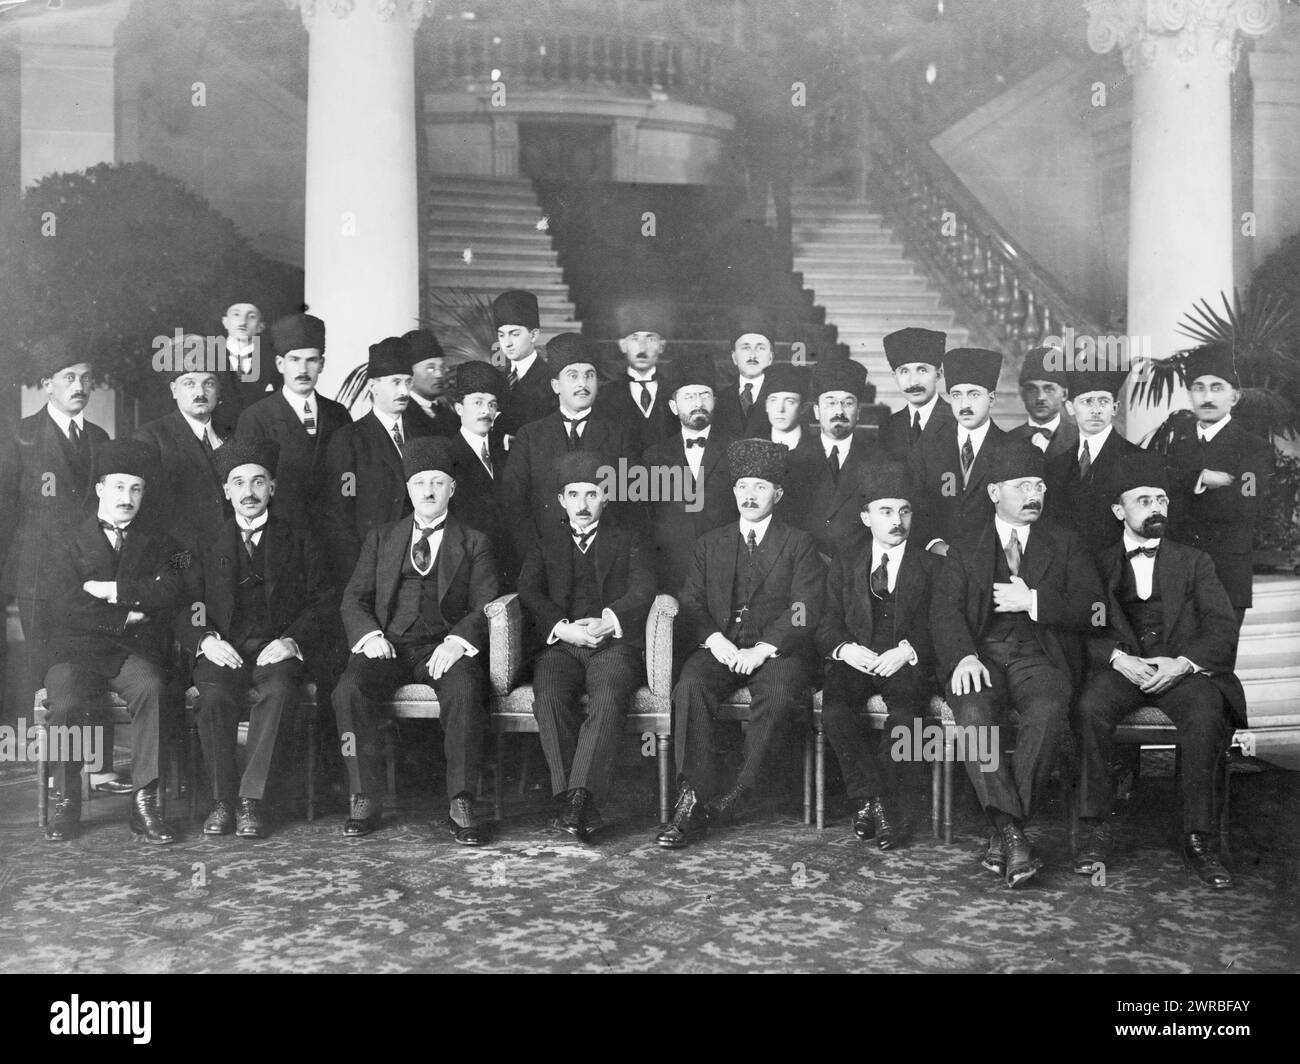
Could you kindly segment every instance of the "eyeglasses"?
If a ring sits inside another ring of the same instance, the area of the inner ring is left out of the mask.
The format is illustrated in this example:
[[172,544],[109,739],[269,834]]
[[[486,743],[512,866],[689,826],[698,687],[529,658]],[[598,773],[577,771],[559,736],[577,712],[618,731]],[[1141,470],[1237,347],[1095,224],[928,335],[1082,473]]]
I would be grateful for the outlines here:
[[1099,395],[1075,400],[1073,405],[1090,410],[1103,410],[1113,405],[1114,401],[1112,397],[1108,395]]

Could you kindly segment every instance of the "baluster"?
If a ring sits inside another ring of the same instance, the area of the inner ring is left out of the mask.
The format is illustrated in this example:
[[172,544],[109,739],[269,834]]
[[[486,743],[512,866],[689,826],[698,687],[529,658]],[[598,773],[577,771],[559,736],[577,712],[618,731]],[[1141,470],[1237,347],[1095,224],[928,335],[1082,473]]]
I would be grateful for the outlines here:
[[1007,320],[1009,328],[1009,341],[1014,352],[1018,355],[1022,354],[1025,349],[1023,331],[1026,313],[1024,296],[1018,276],[1013,276],[1011,284],[1011,298],[1007,313]]
[[1009,312],[1012,300],[1012,288],[1007,279],[1005,263],[1000,261],[997,267],[997,279],[992,299],[993,303],[995,320],[999,327],[999,332],[1005,340],[1011,333],[1009,318]]
[[1039,341],[1045,335],[1040,320],[1034,291],[1032,287],[1025,289],[1025,315],[1021,333],[1027,349],[1031,349],[1040,345]]
[[593,79],[600,83],[607,83],[609,79],[609,38],[603,35],[599,37],[593,37],[595,52],[593,67]]
[[987,269],[985,251],[981,236],[976,232],[972,240],[974,253],[967,275],[969,283],[968,291],[978,307],[983,307],[982,290],[983,281]]
[[990,325],[997,326],[997,317],[996,296],[998,288],[997,260],[991,244],[986,247],[985,257],[986,261],[985,268],[980,283],[981,307]]

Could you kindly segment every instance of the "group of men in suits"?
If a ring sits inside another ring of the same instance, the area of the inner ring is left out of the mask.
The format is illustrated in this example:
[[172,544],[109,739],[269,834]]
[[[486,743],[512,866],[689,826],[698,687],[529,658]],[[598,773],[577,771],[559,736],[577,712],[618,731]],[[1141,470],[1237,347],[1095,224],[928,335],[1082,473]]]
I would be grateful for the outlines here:
[[[279,732],[294,718],[302,679],[311,674],[330,692],[351,799],[343,834],[360,838],[382,824],[378,760],[381,705],[401,682],[431,683],[441,702],[451,835],[467,846],[488,841],[474,793],[487,730],[486,603],[517,587],[531,630],[536,711],[561,829],[587,842],[600,827],[623,713],[642,676],[643,626],[656,590],[681,598],[673,710],[679,800],[658,844],[679,849],[739,815],[815,684],[823,684],[826,728],[854,805],[854,833],[892,850],[907,834],[888,742],[943,692],[959,725],[980,731],[1018,721],[1015,756],[967,768],[991,828],[983,863],[1017,887],[1041,868],[1025,831],[1072,715],[1084,741],[1082,870],[1109,856],[1108,741],[1126,705],[1160,699],[1181,730],[1187,859],[1212,886],[1231,881],[1210,844],[1215,761],[1245,703],[1231,671],[1237,629],[1249,597],[1249,536],[1267,474],[1268,448],[1231,421],[1238,390],[1230,351],[1206,347],[1186,361],[1199,435],[1153,457],[1113,431],[1123,375],[1061,369],[1058,351],[1028,353],[1019,380],[1030,421],[1007,434],[990,419],[1003,356],[977,347],[946,352],[944,333],[908,327],[885,338],[885,352],[905,402],[873,438],[857,424],[868,389],[864,368],[848,358],[823,357],[811,369],[775,362],[771,329],[746,319],[733,330],[734,381],[720,383],[710,358],[663,361],[672,319],[651,300],[618,310],[622,372],[603,380],[593,348],[577,334],[555,335],[540,353],[537,298],[514,290],[493,301],[501,365],[469,361],[449,376],[438,340],[425,329],[381,340],[369,349],[370,412],[357,420],[315,390],[325,359],[325,324],[304,312],[270,327],[280,386],[241,406],[232,431],[220,374],[178,370],[169,382],[176,409],[118,445],[79,416],[91,388],[89,363],[61,348],[48,352],[47,409],[24,421],[4,455],[2,488],[16,500],[4,571],[49,694],[52,721],[80,719],[103,688],[119,689],[153,741],[137,741],[132,826],[153,842],[175,837],[157,810],[157,736],[167,725],[161,682],[183,669],[199,690],[199,727],[214,793],[205,833],[261,837],[267,830],[263,799]],[[712,712],[742,685],[751,697],[742,768],[730,788],[716,781]],[[680,490],[645,501],[611,489],[620,461]],[[66,765],[57,779],[51,839],[75,834],[77,789]],[[227,308],[233,355],[247,356],[261,321],[237,303]],[[883,696],[891,722],[880,745],[869,739],[860,709],[874,693]],[[234,729],[252,697],[247,769],[236,771]],[[187,660],[168,660],[173,636]],[[59,490],[40,493],[47,471]]]

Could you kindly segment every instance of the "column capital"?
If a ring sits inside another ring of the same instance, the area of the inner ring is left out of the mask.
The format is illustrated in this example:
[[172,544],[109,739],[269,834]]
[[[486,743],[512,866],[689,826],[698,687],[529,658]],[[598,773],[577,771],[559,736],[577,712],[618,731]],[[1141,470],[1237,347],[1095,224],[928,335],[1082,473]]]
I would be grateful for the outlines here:
[[1088,42],[1093,51],[1103,54],[1119,47],[1127,70],[1131,71],[1140,63],[1148,64],[1154,60],[1160,38],[1176,40],[1176,53],[1179,59],[1192,59],[1207,47],[1215,59],[1226,69],[1234,69],[1239,56],[1242,36],[1260,37],[1272,30],[1280,21],[1279,0],[1089,0],[1085,5],[1089,15]]
[[328,8],[338,19],[344,19],[351,15],[359,2],[370,7],[382,22],[392,22],[397,19],[403,20],[413,32],[417,30],[427,10],[432,8],[434,0],[284,0],[286,7],[292,10],[296,8],[300,10],[304,25],[310,32],[318,10]]

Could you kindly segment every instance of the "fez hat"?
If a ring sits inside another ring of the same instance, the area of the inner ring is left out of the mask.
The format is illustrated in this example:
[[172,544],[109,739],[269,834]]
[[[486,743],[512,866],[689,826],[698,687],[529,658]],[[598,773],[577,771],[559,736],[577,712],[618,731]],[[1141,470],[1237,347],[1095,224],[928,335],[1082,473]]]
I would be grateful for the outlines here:
[[1240,385],[1231,344],[1223,342],[1216,342],[1199,347],[1188,352],[1184,357],[1184,367],[1186,384],[1190,388],[1197,378],[1208,375],[1221,378],[1226,381],[1234,388],[1239,388]]
[[506,378],[493,364],[481,361],[468,361],[456,367],[453,392],[458,402],[468,395],[476,393],[491,394],[500,400],[508,392]]
[[883,339],[884,350],[891,369],[896,370],[903,365],[913,363],[924,363],[939,367],[943,361],[947,333],[918,327],[908,327],[888,334]]
[[602,469],[612,469],[612,465],[606,457],[595,452],[585,451],[573,451],[559,456],[553,463],[554,487],[557,493],[562,493],[566,485],[573,483],[584,483],[601,484],[604,479],[601,474]]
[[1153,487],[1168,492],[1169,482],[1164,456],[1156,452],[1145,450],[1125,454],[1119,465],[1119,470],[1115,482],[1115,495],[1117,499],[1124,493],[1137,487]]
[[665,301],[649,299],[625,300],[615,309],[615,326],[618,338],[622,338],[636,332],[652,332],[666,339],[672,328],[671,308]]
[[236,436],[222,445],[215,453],[215,464],[222,483],[227,480],[234,469],[244,465],[260,465],[271,477],[275,476],[280,447],[277,441],[270,439],[256,439]]
[[65,334],[54,334],[43,337],[32,345],[32,359],[42,379],[49,379],[55,376],[59,371],[82,362],[90,362],[89,358],[74,347]]
[[298,313],[279,318],[270,328],[272,344],[277,355],[283,356],[294,350],[315,349],[324,354],[326,343],[326,325],[320,318],[304,313]]
[[860,490],[863,509],[870,503],[879,499],[900,499],[911,500],[915,498],[915,486],[906,464],[891,457],[881,457],[868,463],[862,474]]
[[1092,392],[1105,392],[1117,399],[1123,390],[1128,374],[1124,371],[1098,370],[1089,371],[1077,370],[1066,374],[1066,385],[1071,400],[1076,400],[1080,397]]
[[369,347],[369,356],[367,366],[367,378],[371,380],[394,375],[410,376],[413,363],[411,358],[409,345],[402,337],[390,336]]
[[445,353],[435,334],[429,329],[415,329],[404,334],[401,338],[407,345],[410,363],[412,367],[419,363],[429,359],[445,357]]
[[1059,348],[1047,347],[1038,347],[1030,350],[1025,354],[1019,375],[1018,382],[1021,386],[1030,381],[1039,380],[1055,383],[1064,388],[1069,388],[1069,376],[1065,368],[1065,355]]
[[774,324],[770,315],[757,306],[746,306],[741,308],[733,318],[731,332],[733,349],[737,340],[742,336],[748,334],[757,334],[763,336],[774,344],[773,334]]
[[421,472],[436,470],[455,478],[457,474],[456,463],[450,442],[443,437],[421,436],[410,440],[404,445],[402,460],[404,478],[408,480]]
[[766,480],[780,487],[785,480],[788,449],[782,444],[759,438],[749,438],[732,442],[727,448],[727,457],[732,483],[744,478],[757,478]]
[[499,328],[510,325],[520,326],[530,330],[540,329],[539,307],[537,297],[530,292],[519,290],[511,290],[501,294],[493,300],[491,309],[494,326]]
[[558,334],[549,340],[546,346],[546,359],[551,377],[558,377],[561,371],[568,366],[579,364],[588,364],[596,367],[596,356],[578,333],[567,332]]
[[946,352],[942,365],[947,389],[964,384],[982,387],[991,392],[995,392],[1002,365],[1002,356],[998,352],[980,348],[961,348]]
[[[153,357],[155,366],[161,366],[163,379],[169,382],[173,382],[188,373],[206,373],[215,375],[216,370],[208,364],[206,356],[206,338],[195,333],[187,333],[180,337],[179,342],[174,335],[166,339],[164,345],[156,350]],[[193,369],[186,369],[187,358],[197,363]],[[225,350],[223,341],[222,347],[223,355]],[[238,367],[236,363],[235,368],[237,373]]]
[[793,393],[803,397],[809,394],[808,374],[803,368],[785,363],[771,365],[766,373],[764,381],[765,391],[769,396],[776,393]]
[[1037,447],[1023,439],[1016,438],[1003,441],[991,449],[989,468],[989,483],[997,483],[1027,477],[1043,478],[1045,461],[1043,452]]
[[680,358],[666,367],[665,374],[670,382],[673,394],[685,387],[706,387],[712,390],[717,390],[716,367],[712,358],[704,355],[697,355]]
[[817,363],[812,369],[811,394],[814,401],[827,392],[842,391],[850,393],[859,401],[863,401],[866,393],[867,381],[867,371],[861,364],[848,357],[837,355],[829,355]]
[[145,442],[132,439],[114,439],[101,444],[96,450],[94,458],[95,479],[115,474],[136,476],[148,482],[157,473],[157,454],[153,447]]

